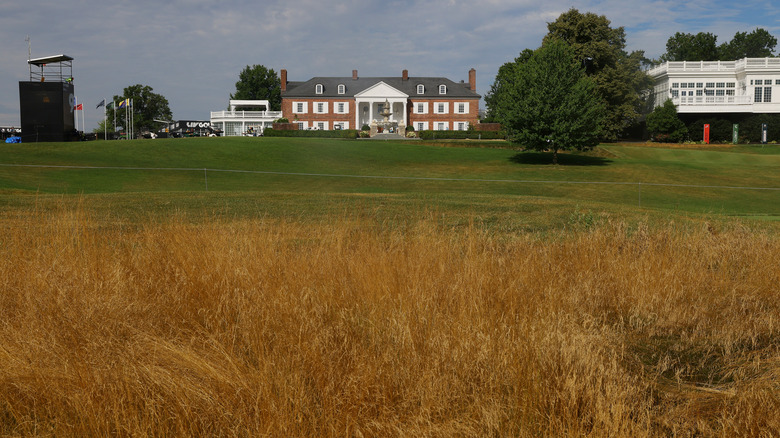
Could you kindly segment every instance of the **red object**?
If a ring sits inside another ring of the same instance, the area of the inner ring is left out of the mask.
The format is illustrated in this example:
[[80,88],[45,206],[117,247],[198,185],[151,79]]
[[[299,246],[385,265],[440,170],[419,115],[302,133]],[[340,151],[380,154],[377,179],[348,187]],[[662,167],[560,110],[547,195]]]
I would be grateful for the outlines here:
[[78,104],[74,106],[74,110],[83,110],[83,104]]
[[703,139],[705,144],[709,144],[710,142],[710,126],[709,124],[705,124],[704,127],[704,139]]

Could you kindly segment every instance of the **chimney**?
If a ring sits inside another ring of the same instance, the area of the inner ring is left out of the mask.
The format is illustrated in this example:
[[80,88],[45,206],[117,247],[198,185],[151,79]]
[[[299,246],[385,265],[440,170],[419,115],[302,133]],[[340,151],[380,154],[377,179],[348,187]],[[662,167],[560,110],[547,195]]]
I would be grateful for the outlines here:
[[469,80],[470,90],[472,91],[476,91],[476,71],[473,67],[469,72]]
[[286,93],[287,87],[287,70],[285,69],[281,69],[280,74],[281,91]]
[[357,71],[356,69],[352,71],[352,76],[353,80],[357,80],[358,78],[358,69]]
[[404,81],[408,81],[409,77],[408,76],[408,70],[404,69],[402,72],[402,80]]

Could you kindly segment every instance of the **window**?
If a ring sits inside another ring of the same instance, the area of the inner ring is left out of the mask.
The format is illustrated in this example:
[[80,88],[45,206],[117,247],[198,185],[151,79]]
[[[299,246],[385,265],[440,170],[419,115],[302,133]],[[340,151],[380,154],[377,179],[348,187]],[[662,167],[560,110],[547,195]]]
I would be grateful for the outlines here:
[[688,84],[686,83],[681,83],[680,86],[680,88],[688,88]]
[[443,131],[447,130],[447,123],[445,122],[437,122],[436,125],[436,130]]
[[317,122],[317,129],[320,130],[325,130],[325,123],[323,122]]
[[428,103],[423,102],[419,102],[415,104],[414,105],[414,113],[417,114],[427,114],[428,112]]
[[462,114],[466,113],[466,104],[464,103],[458,103],[457,112],[457,113]]
[[460,131],[464,131],[468,129],[468,123],[466,122],[457,122],[456,127],[456,129]]
[[717,89],[719,90],[716,90],[716,96],[724,96],[725,94],[725,90],[721,89]]
[[338,103],[334,103],[334,112],[338,114],[344,114],[348,113],[348,106],[349,106],[347,102],[336,102]]
[[703,96],[703,90],[699,89],[697,89],[696,92],[696,96]]
[[420,84],[418,84],[417,87],[417,94],[424,94],[425,90],[425,89],[424,85]]
[[727,89],[726,91],[726,95],[729,96],[734,96],[735,94],[735,90],[731,89]]
[[713,88],[715,87],[715,83],[713,82],[709,82],[707,83],[706,84],[706,88]]
[[419,131],[427,130],[428,129],[428,125],[427,122],[418,122],[416,126],[416,129]]
[[715,90],[711,89],[705,89],[705,95],[708,96],[714,96],[715,94]]
[[778,80],[775,80],[775,85],[780,85],[780,79],[776,79]]
[[717,83],[716,86],[718,88],[725,88],[725,83],[723,82],[719,82],[721,83]]
[[735,87],[735,83],[733,82],[728,82],[726,85],[727,88],[733,88]]
[[349,123],[347,122],[334,122],[333,127],[334,130],[344,130],[349,129]]
[[679,91],[677,90],[672,90],[671,95],[672,93],[672,97],[679,97]]
[[764,87],[764,92],[763,101],[766,103],[770,103],[772,100],[771,91],[772,93],[772,88],[770,87]]
[[323,85],[321,84],[316,84],[315,87],[315,93],[319,95],[319,94],[323,94]]
[[301,130],[305,130],[306,128],[304,122],[298,122],[297,125],[298,125],[298,129]]
[[317,114],[324,114],[328,112],[328,103],[326,102],[316,102],[314,108],[314,112]]
[[673,89],[678,88],[679,88],[679,83],[672,83],[672,87]]
[[448,103],[446,102],[436,102],[435,105],[434,110],[434,114],[446,114],[449,112]]
[[703,88],[703,83],[696,83],[696,88]]
[[446,94],[447,94],[447,89],[446,85],[442,85],[444,84],[440,85],[439,86],[439,94],[443,95]]
[[755,80],[755,85],[763,85],[763,80]]
[[307,113],[308,109],[308,107],[307,102],[293,102],[293,113],[296,114],[303,114]]
[[757,103],[761,103],[763,94],[762,93],[762,87],[756,87],[754,91],[754,102]]
[[345,94],[345,85],[343,84],[339,84],[338,87],[338,94],[342,95]]

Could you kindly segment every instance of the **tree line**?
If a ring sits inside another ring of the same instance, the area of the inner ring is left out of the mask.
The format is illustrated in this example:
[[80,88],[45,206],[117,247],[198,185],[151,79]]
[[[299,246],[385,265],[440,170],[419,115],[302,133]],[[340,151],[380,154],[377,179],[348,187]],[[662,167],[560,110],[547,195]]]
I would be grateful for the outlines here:
[[[651,65],[666,61],[736,60],[746,57],[767,57],[773,55],[778,40],[762,28],[749,32],[737,32],[731,41],[718,45],[716,36],[709,33],[687,34],[678,32],[667,40],[666,52],[657,60],[646,58],[644,51],[626,52],[626,36],[624,27],[613,27],[607,17],[588,12],[582,13],[572,8],[547,25],[548,31],[538,49],[525,49],[513,60],[500,67],[494,82],[485,97],[488,121],[502,123],[509,140],[526,149],[551,151],[555,163],[559,149],[586,150],[601,141],[615,141],[640,125],[639,121],[648,116],[648,127],[662,129],[667,138],[683,139],[689,130],[673,111],[674,122],[666,113],[655,117],[653,112],[670,111],[669,104],[653,110],[652,79],[643,71]],[[662,119],[661,123],[650,124],[654,117]]]

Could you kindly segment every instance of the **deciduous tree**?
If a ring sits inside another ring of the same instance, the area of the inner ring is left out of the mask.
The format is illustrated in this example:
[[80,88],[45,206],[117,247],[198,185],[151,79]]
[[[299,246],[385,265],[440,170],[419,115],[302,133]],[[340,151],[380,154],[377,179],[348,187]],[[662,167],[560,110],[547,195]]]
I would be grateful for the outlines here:
[[625,51],[625,31],[623,27],[612,28],[610,21],[605,16],[592,13],[581,13],[575,9],[571,9],[558,17],[554,22],[548,23],[548,32],[543,41],[543,45],[555,39],[565,40],[571,47],[575,56],[585,68],[587,75],[593,78],[599,95],[607,106],[602,129],[602,134],[605,140],[616,140],[624,130],[637,121],[646,105],[642,97],[651,84],[649,77],[642,71],[641,66],[644,59],[644,52],[634,52],[630,54]]
[[583,150],[597,145],[602,133],[601,129],[605,111],[602,99],[598,95],[595,82],[586,75],[581,61],[570,46],[562,40],[551,40],[522,62],[508,63],[502,73],[501,92],[494,95],[495,114],[498,121],[504,126],[511,141],[527,149],[538,150],[552,150],[553,161],[556,165],[558,150],[570,149]]
[[281,83],[279,78],[273,69],[269,69],[262,65],[254,65],[252,66],[247,66],[239,73],[239,79],[236,83],[236,92],[230,95],[230,99],[245,100],[269,100],[269,110],[278,111],[281,109]]
[[[117,125],[125,126],[126,112],[132,110],[133,120],[133,138],[138,133],[145,131],[154,131],[160,124],[153,120],[169,120],[173,117],[167,99],[163,96],[153,92],[153,88],[147,85],[137,84],[124,88],[122,96],[115,95],[112,102],[107,103],[107,122],[116,130]],[[120,103],[124,101],[128,101],[124,106]]]

